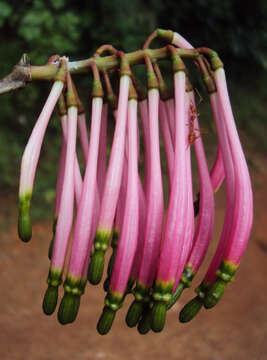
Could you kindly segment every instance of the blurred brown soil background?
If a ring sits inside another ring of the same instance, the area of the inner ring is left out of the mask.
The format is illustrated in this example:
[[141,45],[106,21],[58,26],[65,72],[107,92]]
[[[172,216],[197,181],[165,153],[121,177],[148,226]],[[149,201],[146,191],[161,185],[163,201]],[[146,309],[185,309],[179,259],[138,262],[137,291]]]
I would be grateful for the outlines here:
[[266,185],[267,181],[266,158],[252,154],[254,160],[251,170],[254,192],[254,224],[248,247],[233,285],[229,285],[222,301],[214,309],[207,311],[203,310],[192,322],[185,324],[178,323],[178,314],[184,303],[194,296],[193,288],[198,284],[214,249],[222,226],[225,202],[224,188],[216,194],[216,221],[214,241],[201,272],[194,282],[192,289],[186,290],[179,301],[168,314],[166,326],[162,333],[156,334],[151,332],[145,336],[139,335],[135,329],[130,329],[126,326],[124,318],[132,297],[128,297],[123,308],[118,313],[113,327],[110,333],[103,337],[96,332],[96,324],[102,310],[104,293],[101,285],[97,287],[88,286],[82,300],[79,314],[75,324],[62,326],[57,322],[56,315],[46,317],[42,311],[42,298],[46,288],[46,278],[49,265],[47,254],[51,233],[51,223],[45,222],[33,223],[33,238],[29,244],[25,244],[18,240],[16,225],[17,212],[14,199],[2,194],[0,206],[0,228],[1,232],[0,249],[0,269],[1,279],[0,302],[1,313],[0,318],[0,358],[4,360],[46,360],[50,359],[65,360],[127,359],[132,360],[144,359],[223,360],[267,360],[267,284],[266,280],[267,250],[267,198]]

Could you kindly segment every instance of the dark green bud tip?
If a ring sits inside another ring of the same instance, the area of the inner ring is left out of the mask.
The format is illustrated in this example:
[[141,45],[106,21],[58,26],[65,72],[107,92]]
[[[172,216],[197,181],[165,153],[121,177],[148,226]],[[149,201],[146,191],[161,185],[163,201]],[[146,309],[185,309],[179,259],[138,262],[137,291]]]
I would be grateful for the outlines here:
[[116,249],[114,249],[109,261],[107,271],[108,276],[110,277],[112,273],[113,268],[116,254]]
[[184,283],[180,282],[177,287],[175,292],[174,292],[170,301],[167,306],[168,311],[177,301],[180,297],[185,287]]
[[53,221],[52,232],[53,230],[53,235],[55,235],[56,231],[57,222],[58,218],[56,215]]
[[108,333],[111,328],[112,325],[115,317],[116,311],[113,310],[106,306],[105,306],[103,310],[102,314],[98,322],[97,327],[97,332],[98,330],[99,334],[104,335]]
[[92,254],[88,272],[88,280],[91,284],[95,285],[99,284],[102,278],[103,273],[104,269],[104,252],[99,250],[97,250]]
[[43,301],[43,310],[46,315],[51,315],[55,310],[57,304],[58,296],[58,287],[50,286],[48,286]]
[[153,308],[152,307],[151,324],[151,329],[155,332],[161,332],[163,329],[165,324],[167,308],[167,304],[164,302],[155,302]]
[[20,209],[19,211],[18,222],[18,233],[20,238],[23,242],[27,242],[31,239],[32,235],[32,230],[31,219],[29,210],[24,209]]
[[179,321],[183,323],[188,322],[194,318],[197,315],[201,308],[203,304],[203,303],[202,299],[197,296],[185,305],[181,311],[179,315]]
[[80,296],[78,295],[74,295],[70,293],[65,293],[62,299],[58,312],[58,321],[63,325],[74,322],[77,316],[80,304]]
[[220,279],[217,279],[216,281],[207,293],[204,299],[204,305],[206,309],[209,309],[215,306],[221,298],[226,288],[227,284],[228,283]]
[[138,324],[138,326],[137,328],[139,333],[143,335],[144,335],[150,331],[151,329],[151,311],[147,310],[142,316]]
[[131,305],[128,310],[126,317],[126,322],[129,327],[135,327],[137,324],[141,316],[144,309],[144,303],[135,300]]
[[103,284],[103,288],[105,292],[108,292],[110,282],[110,278],[109,277],[107,278],[106,279]]
[[50,243],[48,253],[48,257],[50,261],[52,257],[52,255],[54,242],[54,238],[53,238]]

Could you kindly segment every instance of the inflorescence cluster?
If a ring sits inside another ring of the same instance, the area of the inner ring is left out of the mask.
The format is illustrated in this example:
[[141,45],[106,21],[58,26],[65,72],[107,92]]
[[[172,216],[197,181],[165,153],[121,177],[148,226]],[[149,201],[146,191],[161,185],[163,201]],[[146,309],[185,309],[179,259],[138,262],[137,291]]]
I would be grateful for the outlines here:
[[[223,65],[216,52],[207,48],[194,48],[176,32],[158,29],[150,35],[142,50],[127,54],[109,45],[102,45],[91,59],[70,63],[66,57],[53,56],[45,67],[29,67],[31,79],[53,79],[53,85],[47,100],[30,136],[22,158],[19,193],[19,212],[18,231],[21,239],[27,243],[32,237],[30,207],[36,169],[43,140],[51,115],[57,103],[62,127],[62,144],[58,168],[53,235],[49,250],[51,262],[47,280],[48,287],[43,300],[43,310],[48,316],[55,311],[58,300],[58,289],[61,284],[68,248],[70,248],[70,257],[63,285],[65,291],[58,310],[58,320],[63,324],[72,323],[76,318],[87,281],[94,285],[99,284],[103,277],[105,257],[108,246],[112,247],[104,287],[106,294],[103,311],[97,325],[99,334],[105,334],[110,330],[116,313],[122,306],[126,295],[132,294],[133,299],[126,316],[126,322],[129,327],[136,327],[142,335],[151,329],[155,332],[161,331],[164,326],[167,312],[175,303],[184,289],[188,288],[202,263],[212,237],[214,224],[214,194],[225,179],[226,186],[226,209],[223,228],[215,254],[203,280],[196,289],[197,296],[184,306],[179,315],[180,322],[186,322],[192,319],[204,305],[207,310],[216,305],[224,293],[227,283],[232,282],[249,237],[252,223],[253,205],[250,177],[240,142],[230,104]],[[208,168],[199,126],[194,91],[190,83],[189,73],[184,63],[184,58],[193,60],[201,75],[208,92],[218,137],[218,147],[216,159],[210,173]],[[93,77],[91,98],[90,133],[88,138],[85,111],[70,75],[91,70]],[[168,204],[164,206],[159,134],[161,132],[168,172]],[[197,201],[193,201],[190,146],[194,146],[199,178],[199,190]],[[161,59],[169,59],[173,75],[174,95],[169,92],[160,70],[159,63]],[[147,93],[142,89],[131,68],[138,64],[145,64],[147,77]],[[107,162],[107,125],[108,113],[115,118],[115,128],[109,158]],[[76,152],[76,135],[78,131],[86,170],[82,176]],[[144,179],[139,178],[139,144],[141,130],[144,150]],[[161,49],[149,49],[150,43],[157,36],[169,44]],[[118,91],[114,90],[109,74],[114,71],[119,77]],[[102,52],[108,52],[108,56],[103,57]],[[142,126],[138,128],[138,117]],[[72,227],[74,235],[70,241]]]

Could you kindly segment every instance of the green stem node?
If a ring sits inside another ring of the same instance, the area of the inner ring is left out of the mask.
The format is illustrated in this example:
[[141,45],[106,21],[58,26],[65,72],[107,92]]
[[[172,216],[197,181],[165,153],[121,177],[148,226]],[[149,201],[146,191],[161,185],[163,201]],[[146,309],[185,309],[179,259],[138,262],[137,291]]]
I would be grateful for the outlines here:
[[223,261],[220,266],[218,270],[216,272],[216,276],[217,274],[218,278],[215,282],[210,288],[207,293],[204,300],[204,305],[206,309],[209,309],[215,306],[219,301],[223,295],[225,291],[228,282],[233,282],[234,280],[234,275],[237,269],[237,266],[229,262]]

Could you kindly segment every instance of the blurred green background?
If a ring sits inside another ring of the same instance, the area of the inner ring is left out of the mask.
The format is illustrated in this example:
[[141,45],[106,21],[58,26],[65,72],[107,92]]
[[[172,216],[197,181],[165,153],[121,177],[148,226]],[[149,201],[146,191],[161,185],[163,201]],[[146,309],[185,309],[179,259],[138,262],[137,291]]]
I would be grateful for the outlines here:
[[[77,1],[59,0],[38,0],[14,1],[0,0],[0,77],[6,75],[24,52],[28,53],[32,64],[44,64],[53,53],[68,55],[72,59],[81,59],[91,56],[99,45],[109,43],[128,52],[140,48],[148,35],[155,29],[159,27],[179,32],[196,46],[208,46],[218,51],[226,67],[234,110],[237,115],[238,126],[247,135],[252,151],[265,151],[267,147],[264,135],[266,131],[266,107],[267,93],[266,89],[267,51],[267,0],[249,2],[226,0],[219,1],[205,0],[183,1],[161,0],[132,0],[128,2],[121,0]],[[0,101],[1,114],[0,149],[0,189],[15,194],[17,190],[20,159],[24,147],[48,93],[49,83],[34,83],[22,91],[1,96]],[[55,195],[56,167],[60,144],[60,135],[57,117],[55,115],[49,126],[41,154],[34,194],[36,198],[33,213],[34,218],[52,215],[45,210],[51,205]],[[201,121],[205,122],[208,101],[204,102],[201,109]],[[79,81],[84,90],[89,83],[86,76]]]

